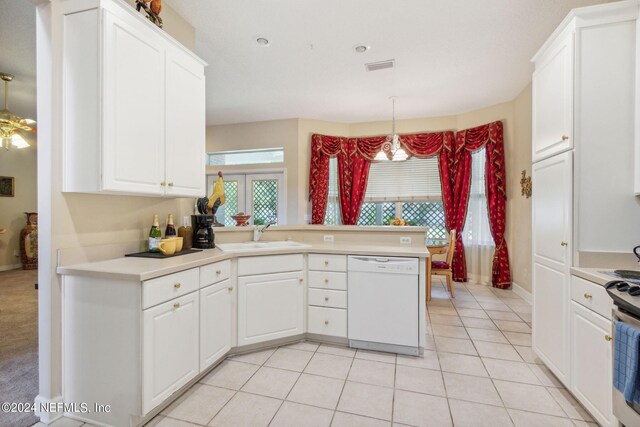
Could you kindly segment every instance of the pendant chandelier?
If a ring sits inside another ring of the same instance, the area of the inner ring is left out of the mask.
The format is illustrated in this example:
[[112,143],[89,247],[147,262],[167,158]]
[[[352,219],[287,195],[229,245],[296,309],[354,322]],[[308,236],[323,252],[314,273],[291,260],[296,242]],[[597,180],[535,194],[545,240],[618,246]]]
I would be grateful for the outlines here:
[[408,156],[405,150],[401,147],[399,137],[395,130],[395,101],[397,97],[393,96],[389,98],[392,100],[392,134],[388,135],[380,150],[377,154],[374,160],[379,161],[389,160],[396,161],[403,161],[407,160]]
[[2,147],[8,151],[11,147],[20,148],[25,148],[30,146],[21,133],[22,132],[33,132],[36,130],[31,126],[35,124],[35,121],[22,118],[11,113],[8,108],[8,101],[9,97],[8,90],[9,83],[13,80],[14,76],[10,74],[0,73],[0,77],[4,82],[5,90],[4,105],[4,109],[0,111],[0,139]]

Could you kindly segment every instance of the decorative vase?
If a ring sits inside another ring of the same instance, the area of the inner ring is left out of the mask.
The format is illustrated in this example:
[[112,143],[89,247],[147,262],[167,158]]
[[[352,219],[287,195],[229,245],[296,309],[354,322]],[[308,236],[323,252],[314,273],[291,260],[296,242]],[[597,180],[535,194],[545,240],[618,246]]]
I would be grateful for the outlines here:
[[20,236],[20,252],[22,265],[24,270],[32,270],[38,268],[38,249],[37,212],[25,212],[27,219],[27,223],[21,231]]

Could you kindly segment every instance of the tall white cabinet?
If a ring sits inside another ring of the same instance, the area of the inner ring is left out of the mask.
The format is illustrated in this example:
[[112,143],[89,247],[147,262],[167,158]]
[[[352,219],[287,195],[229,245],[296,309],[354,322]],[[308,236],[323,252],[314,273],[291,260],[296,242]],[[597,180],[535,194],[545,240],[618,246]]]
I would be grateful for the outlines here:
[[563,382],[568,383],[569,377],[569,344],[568,340],[569,320],[569,270],[571,266],[572,216],[572,151],[567,151],[533,164],[532,172],[533,185],[536,190],[533,206],[533,274],[534,280],[533,303],[533,345],[539,356]]
[[84,2],[65,2],[63,22],[64,39],[63,48],[63,192],[74,192],[176,197],[201,196],[205,195],[205,89],[204,62],[161,30],[154,26],[130,6],[117,0],[91,0]]
[[539,357],[601,424],[612,425],[610,382],[611,353],[606,331],[612,327],[608,313],[585,310],[582,305],[590,303],[593,291],[579,291],[580,284],[571,282],[570,267],[580,265],[580,253],[586,251],[609,252],[630,250],[640,230],[639,211],[633,188],[633,156],[637,70],[635,65],[638,15],[638,2],[623,1],[573,10],[550,37],[534,57],[532,107],[533,251],[533,349]]

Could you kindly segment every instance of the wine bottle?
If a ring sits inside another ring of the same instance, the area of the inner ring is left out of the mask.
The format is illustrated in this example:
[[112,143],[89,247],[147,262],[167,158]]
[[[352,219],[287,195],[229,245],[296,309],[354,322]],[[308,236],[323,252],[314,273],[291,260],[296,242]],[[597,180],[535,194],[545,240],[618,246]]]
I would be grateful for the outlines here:
[[187,216],[183,216],[183,226],[180,226],[178,230],[178,236],[183,238],[183,249],[192,249],[192,244],[193,230],[190,224],[190,218]]
[[176,236],[176,230],[174,224],[173,215],[169,214],[165,231],[165,238],[168,238]]
[[159,226],[158,215],[154,213],[153,219],[152,226],[149,233],[149,252],[160,252],[160,249],[158,248],[161,238],[161,231]]

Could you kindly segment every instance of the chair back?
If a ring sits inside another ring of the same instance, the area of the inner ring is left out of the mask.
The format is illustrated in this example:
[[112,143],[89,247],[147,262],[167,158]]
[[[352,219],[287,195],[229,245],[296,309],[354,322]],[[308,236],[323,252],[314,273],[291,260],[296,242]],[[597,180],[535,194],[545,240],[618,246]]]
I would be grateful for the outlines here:
[[455,229],[450,231],[450,238],[449,247],[447,251],[447,255],[446,260],[447,263],[450,267],[452,265],[453,257],[455,249],[456,237],[456,233]]

